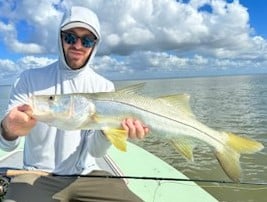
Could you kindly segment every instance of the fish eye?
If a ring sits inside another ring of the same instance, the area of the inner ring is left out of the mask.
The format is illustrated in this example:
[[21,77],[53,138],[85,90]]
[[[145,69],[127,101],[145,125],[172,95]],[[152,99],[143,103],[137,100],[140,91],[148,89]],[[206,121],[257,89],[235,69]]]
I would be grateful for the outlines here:
[[49,100],[52,101],[54,100],[54,96],[49,96]]

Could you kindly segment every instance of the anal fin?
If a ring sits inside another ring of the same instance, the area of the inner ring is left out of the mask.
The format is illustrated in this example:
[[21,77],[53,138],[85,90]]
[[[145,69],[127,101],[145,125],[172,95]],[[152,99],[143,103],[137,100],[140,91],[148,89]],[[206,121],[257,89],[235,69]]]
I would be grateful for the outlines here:
[[193,161],[194,161],[193,152],[193,148],[194,148],[192,144],[193,143],[191,143],[186,140],[181,138],[182,139],[170,139],[170,141],[169,141],[176,150],[179,153],[188,160]]

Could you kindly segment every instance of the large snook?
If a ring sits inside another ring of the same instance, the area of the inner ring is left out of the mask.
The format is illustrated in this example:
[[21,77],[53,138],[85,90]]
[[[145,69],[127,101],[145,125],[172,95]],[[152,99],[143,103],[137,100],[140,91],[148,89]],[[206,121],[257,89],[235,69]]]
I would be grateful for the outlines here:
[[126,133],[121,127],[121,121],[127,117],[131,117],[139,119],[149,127],[152,134],[157,134],[166,139],[170,140],[178,151],[184,156],[189,159],[193,159],[193,144],[194,140],[199,140],[209,145],[214,148],[215,155],[226,174],[234,181],[239,181],[241,173],[240,163],[239,162],[240,154],[245,153],[253,153],[262,149],[263,145],[256,141],[227,132],[219,132],[197,121],[190,108],[189,103],[189,95],[183,94],[167,96],[156,98],[147,97],[136,94],[144,84],[138,84],[113,92],[81,94],[47,95],[33,96],[31,100],[33,111],[33,116],[38,120],[59,128],[64,130],[87,129],[99,129],[104,131],[108,139],[119,149],[125,151],[126,149],[126,141],[127,137]]

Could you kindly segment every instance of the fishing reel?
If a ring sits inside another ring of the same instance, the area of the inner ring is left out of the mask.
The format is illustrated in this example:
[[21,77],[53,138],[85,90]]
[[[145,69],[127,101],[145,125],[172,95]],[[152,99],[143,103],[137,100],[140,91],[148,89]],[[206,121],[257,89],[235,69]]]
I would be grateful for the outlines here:
[[10,178],[5,176],[1,176],[0,174],[0,200],[1,202],[4,197],[8,189],[9,184],[10,182]]

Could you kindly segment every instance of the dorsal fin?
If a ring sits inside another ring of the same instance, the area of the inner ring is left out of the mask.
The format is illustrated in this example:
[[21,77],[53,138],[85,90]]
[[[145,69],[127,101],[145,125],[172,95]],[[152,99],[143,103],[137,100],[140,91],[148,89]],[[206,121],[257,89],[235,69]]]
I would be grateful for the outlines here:
[[125,87],[116,91],[116,93],[127,94],[129,95],[134,94],[140,94],[140,91],[144,88],[145,84],[146,83],[140,83],[136,84],[128,86]]
[[158,100],[162,100],[163,101],[167,104],[171,105],[172,106],[176,109],[178,109],[183,112],[190,116],[195,117],[191,109],[190,103],[190,95],[186,94],[177,94],[173,95],[163,96],[157,98]]

